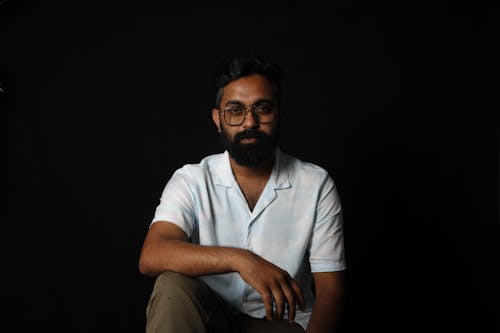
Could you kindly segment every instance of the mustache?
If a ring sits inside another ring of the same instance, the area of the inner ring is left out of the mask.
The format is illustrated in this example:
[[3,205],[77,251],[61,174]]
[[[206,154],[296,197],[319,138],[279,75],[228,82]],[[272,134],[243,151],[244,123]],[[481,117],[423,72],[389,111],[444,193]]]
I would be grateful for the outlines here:
[[260,131],[252,130],[246,130],[242,132],[236,134],[234,138],[235,141],[238,142],[244,139],[248,138],[267,139],[269,136],[267,134]]

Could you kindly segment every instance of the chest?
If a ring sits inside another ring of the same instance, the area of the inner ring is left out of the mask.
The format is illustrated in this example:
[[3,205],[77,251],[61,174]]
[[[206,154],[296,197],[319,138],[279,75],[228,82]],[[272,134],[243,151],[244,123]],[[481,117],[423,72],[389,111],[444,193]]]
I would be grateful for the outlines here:
[[228,246],[248,248],[257,253],[263,253],[272,246],[276,246],[280,249],[279,253],[288,252],[287,246],[295,246],[300,243],[306,243],[314,223],[316,202],[311,195],[300,196],[300,191],[296,191],[290,188],[276,190],[272,187],[265,187],[258,196],[259,189],[255,193],[253,210],[248,209],[252,203],[248,203],[243,196],[242,190],[238,186],[228,187],[219,186],[201,196],[195,201],[196,227],[194,233],[199,238],[195,241],[200,244]]
[[265,183],[263,184],[241,183],[240,182],[239,186],[244,197],[251,211],[254,209],[265,187]]
[[263,190],[264,190],[264,186],[244,186],[240,185],[241,192],[242,192],[249,207],[252,212],[255,207],[255,206],[259,200]]

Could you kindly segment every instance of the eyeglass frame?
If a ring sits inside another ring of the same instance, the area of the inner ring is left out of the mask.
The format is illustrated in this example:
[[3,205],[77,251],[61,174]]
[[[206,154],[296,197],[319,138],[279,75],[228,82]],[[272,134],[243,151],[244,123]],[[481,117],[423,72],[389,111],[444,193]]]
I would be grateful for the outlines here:
[[265,122],[261,122],[259,116],[255,111],[256,107],[260,106],[263,104],[261,103],[257,103],[249,106],[246,106],[242,104],[236,104],[239,106],[243,106],[244,110],[244,115],[242,121],[238,124],[230,124],[227,120],[225,116],[225,111],[231,107],[232,106],[226,106],[223,110],[219,107],[215,108],[217,109],[222,113],[222,117],[227,125],[235,127],[236,126],[240,126],[245,122],[247,115],[248,114],[250,110],[254,113],[254,116],[259,124],[269,124],[271,123],[275,120],[274,115],[275,111],[276,113],[276,108],[274,104],[271,104],[272,106],[273,119],[270,121]]

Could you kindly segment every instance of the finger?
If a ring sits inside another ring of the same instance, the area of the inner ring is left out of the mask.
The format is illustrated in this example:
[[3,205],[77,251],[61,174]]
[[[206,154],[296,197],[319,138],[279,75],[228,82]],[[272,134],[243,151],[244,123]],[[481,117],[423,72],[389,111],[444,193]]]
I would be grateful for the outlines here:
[[278,284],[277,286],[273,287],[271,291],[276,305],[276,319],[281,320],[283,317],[285,306],[285,297],[281,288]]
[[273,316],[273,298],[270,292],[266,292],[261,294],[264,305],[265,310],[266,314],[266,319],[271,320],[272,320]]
[[294,322],[295,318],[296,309],[295,306],[296,299],[294,290],[288,285],[282,287],[283,293],[284,293],[287,300],[288,314],[288,321],[290,322]]
[[295,280],[291,279],[290,282],[290,284],[292,288],[293,289],[297,300],[298,300],[300,308],[303,311],[305,311],[305,302],[303,294],[301,289],[297,282]]

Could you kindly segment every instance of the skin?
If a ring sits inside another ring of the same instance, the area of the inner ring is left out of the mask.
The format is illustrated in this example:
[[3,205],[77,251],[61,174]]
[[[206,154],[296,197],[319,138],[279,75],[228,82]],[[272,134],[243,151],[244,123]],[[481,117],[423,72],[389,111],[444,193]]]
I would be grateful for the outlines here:
[[[260,75],[251,75],[232,82],[225,87],[221,102],[220,108],[222,109],[234,102],[240,102],[247,106],[252,105],[259,101],[266,100],[277,102],[273,96],[271,84],[266,78]],[[250,208],[253,209],[257,201],[271,174],[273,163],[273,159],[268,160],[255,167],[241,166],[235,160],[230,157],[230,163],[234,174],[246,198]],[[222,116],[219,109],[212,109],[212,119],[220,134],[223,130],[227,134],[232,142],[236,134],[245,130],[256,130],[264,132],[266,134],[271,135],[278,121],[278,117],[275,117],[275,122],[266,124],[260,124],[252,112],[247,113],[244,123],[240,126],[229,126],[220,117]],[[241,143],[248,144],[254,143],[258,139],[253,138],[243,139]]]
[[[284,270],[252,252],[245,249],[214,246],[203,246],[190,243],[185,232],[173,223],[165,221],[154,223],[149,229],[144,242],[139,262],[139,268],[141,273],[155,277],[165,271],[173,271],[190,276],[196,276],[234,272],[239,273],[242,279],[258,291],[263,299],[267,319],[282,319],[286,307],[289,311],[288,319],[291,323],[295,320],[296,306],[305,309],[303,293],[296,281]],[[336,326],[342,293],[342,273],[338,272],[313,273],[316,290],[316,302],[306,333],[329,332]],[[275,100],[270,82],[262,75],[251,75],[232,82],[225,87],[220,105],[221,109],[233,101],[237,101],[247,106],[252,105],[261,99]],[[250,209],[254,207],[271,174],[273,159],[263,161],[260,165],[252,167],[238,165],[231,157],[230,163],[240,187],[246,198]],[[261,125],[250,111],[241,126],[228,126],[221,118],[219,109],[212,109],[212,119],[219,132],[224,131],[232,141],[236,133],[250,129],[259,130],[271,135],[280,117],[275,117],[275,122]],[[245,139],[241,144],[251,144],[256,139]],[[276,313],[273,313],[273,303],[276,303]]]

